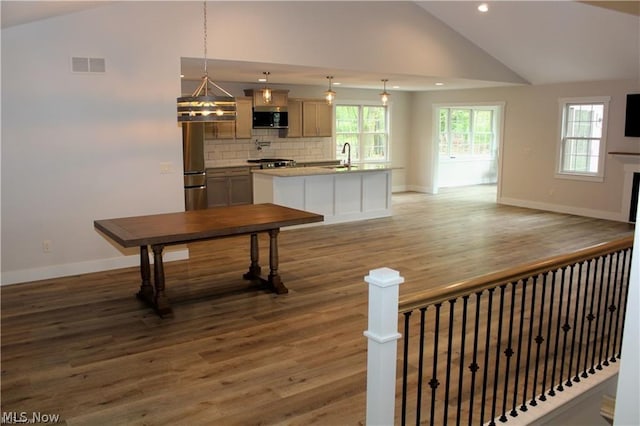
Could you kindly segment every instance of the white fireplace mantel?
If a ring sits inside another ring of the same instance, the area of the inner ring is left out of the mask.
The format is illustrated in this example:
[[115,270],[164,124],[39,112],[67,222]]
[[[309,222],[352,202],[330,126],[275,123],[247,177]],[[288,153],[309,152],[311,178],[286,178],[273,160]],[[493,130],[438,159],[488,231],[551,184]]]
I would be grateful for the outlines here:
[[625,162],[624,167],[624,181],[622,199],[622,212],[628,219],[631,203],[634,173],[640,173],[640,155],[637,159],[637,162]]

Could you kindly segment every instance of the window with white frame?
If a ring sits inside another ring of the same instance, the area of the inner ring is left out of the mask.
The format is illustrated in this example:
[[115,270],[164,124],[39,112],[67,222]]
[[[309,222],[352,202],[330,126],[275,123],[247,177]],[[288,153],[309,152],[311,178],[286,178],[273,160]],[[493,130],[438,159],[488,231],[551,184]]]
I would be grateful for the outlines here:
[[335,113],[336,127],[336,158],[347,160],[347,154],[342,154],[344,144],[349,143],[351,150],[351,161],[384,162],[389,161],[389,148],[388,119],[387,108],[383,106],[363,105],[336,105]]
[[573,98],[560,100],[561,128],[558,148],[557,177],[593,180],[602,181],[604,177],[604,168],[606,137],[606,129],[609,97],[600,97],[598,98]]
[[439,126],[439,155],[441,159],[486,159],[495,156],[496,145],[497,107],[493,106],[453,106],[438,108]]

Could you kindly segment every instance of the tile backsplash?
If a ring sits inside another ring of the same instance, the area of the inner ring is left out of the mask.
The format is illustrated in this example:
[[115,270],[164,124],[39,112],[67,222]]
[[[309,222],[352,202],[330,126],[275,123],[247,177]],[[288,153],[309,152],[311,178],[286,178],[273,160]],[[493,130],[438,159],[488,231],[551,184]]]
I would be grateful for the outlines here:
[[204,147],[205,161],[210,164],[217,164],[221,165],[258,158],[281,158],[292,159],[299,162],[333,159],[336,155],[332,137],[296,138],[281,137],[281,131],[276,129],[253,129],[251,139],[214,139],[209,135],[205,135],[205,143]]

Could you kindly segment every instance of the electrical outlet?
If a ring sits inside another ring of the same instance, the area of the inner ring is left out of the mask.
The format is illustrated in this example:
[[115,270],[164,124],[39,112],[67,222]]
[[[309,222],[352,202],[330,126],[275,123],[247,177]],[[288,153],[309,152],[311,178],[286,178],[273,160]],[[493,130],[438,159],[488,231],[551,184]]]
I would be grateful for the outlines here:
[[173,167],[173,163],[171,162],[161,162],[160,165],[160,173],[163,174],[169,174],[173,173],[174,168]]
[[42,249],[44,253],[50,253],[52,250],[52,241],[50,240],[44,240],[42,243]]

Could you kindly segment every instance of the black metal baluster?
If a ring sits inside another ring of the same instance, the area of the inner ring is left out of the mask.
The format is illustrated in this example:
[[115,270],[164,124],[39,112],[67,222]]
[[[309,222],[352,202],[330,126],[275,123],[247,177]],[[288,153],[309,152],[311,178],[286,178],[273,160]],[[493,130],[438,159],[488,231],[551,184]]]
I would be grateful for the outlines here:
[[450,388],[451,366],[452,346],[453,334],[454,314],[454,310],[456,299],[451,299],[453,300],[449,300],[449,328],[447,348],[447,355],[445,387],[444,409],[443,420],[443,424],[448,424],[448,416],[449,394]]
[[618,299],[617,303],[618,309],[616,313],[616,322],[614,336],[614,341],[613,354],[611,361],[616,362],[619,355],[616,354],[616,347],[618,347],[618,354],[619,354],[621,347],[621,342],[619,347],[617,345],[619,334],[619,325],[621,321],[620,314],[622,311],[622,298],[624,287],[624,278],[626,266],[626,250],[621,251],[622,255],[622,260],[621,265],[620,276],[617,280],[617,286],[619,290],[618,295]]
[[[580,362],[582,351],[582,347],[584,332],[585,313],[587,308],[588,284],[589,279],[590,275],[590,267],[592,260],[585,261],[586,267],[586,278],[584,286],[584,295],[582,309],[582,319],[580,327],[580,335],[578,349],[578,356],[576,366],[576,375],[574,378],[575,383],[580,381]],[[579,285],[582,286],[582,282],[580,280]],[[586,372],[584,372],[584,377],[586,377]]]
[[[556,274],[559,270],[556,270],[551,273],[552,280],[551,283],[551,292],[549,304],[549,314],[547,331],[546,350],[545,348],[544,365],[542,387],[542,391],[539,397],[539,400],[544,401],[546,400],[546,385],[548,373],[549,353],[552,333],[551,332],[553,320],[553,312],[555,292]],[[551,391],[553,391],[554,384],[552,381],[551,386]],[[557,341],[557,335],[556,337],[556,343]],[[544,304],[544,297],[543,302]],[[559,324],[559,317],[558,322]],[[557,342],[556,345],[557,348]]]
[[404,328],[403,357],[404,355],[403,364],[402,396],[401,421],[401,425],[404,426],[406,425],[406,418],[407,392],[408,370],[408,363],[409,341],[409,324],[410,318],[412,311],[404,313],[404,320],[405,318]]
[[471,381],[470,395],[469,404],[469,426],[473,424],[472,420],[473,418],[473,405],[475,390],[475,384],[476,374],[479,368],[477,361],[478,333],[480,317],[480,305],[481,296],[482,292],[476,292],[476,310],[474,330],[473,357],[472,364],[469,365],[469,368],[472,374]]
[[502,406],[502,413],[499,420],[503,423],[507,421],[506,413],[507,409],[507,398],[509,378],[510,366],[511,359],[514,353],[512,346],[513,325],[514,319],[516,289],[517,281],[511,283],[511,301],[509,319],[509,326],[507,348],[504,353],[506,357],[506,362],[504,376],[504,384]]
[[[489,423],[490,426],[495,426],[496,410],[496,406],[498,390],[499,381],[498,380],[499,376],[500,358],[500,351],[502,335],[503,314],[504,306],[504,296],[506,284],[500,286],[500,301],[498,314],[499,314],[498,332],[496,346],[496,357],[494,375],[494,387],[493,391],[492,404],[491,419]],[[487,346],[487,353],[489,348]]]
[[[516,417],[518,414],[516,407],[517,402],[518,398],[518,388],[520,373],[520,365],[522,349],[523,332],[525,312],[527,279],[522,279],[522,289],[521,304],[519,316],[520,316],[519,328],[517,357],[515,373],[516,374],[515,381],[514,390],[513,407],[510,414],[512,417]],[[521,406],[520,408],[526,411],[526,405]]]
[[[569,356],[569,367],[567,370],[567,381],[563,383],[568,387],[572,387],[571,376],[571,368],[573,365],[573,350],[575,346],[576,334],[576,320],[578,317],[578,306],[580,298],[580,287],[578,284],[578,292],[576,295],[576,304],[574,314],[573,328],[569,322],[569,318],[570,314],[569,310],[571,306],[571,297],[573,294],[573,279],[575,271],[575,264],[569,266],[569,296],[567,299],[567,310],[565,313],[565,322],[561,329],[564,331],[564,337],[562,345],[562,365],[560,368],[560,379],[564,379],[564,369],[565,357],[567,346],[567,340],[569,337],[569,330],[573,329],[573,336],[571,339],[571,353]],[[559,392],[565,389],[561,388],[562,384],[558,388]],[[581,268],[579,264],[577,268]]]
[[[523,388],[523,397],[521,410],[526,412],[526,405],[530,366],[531,356],[532,340],[535,314],[534,316],[535,308],[536,292],[537,282],[538,276],[533,276],[532,279],[533,280],[532,287],[532,296],[529,316],[530,320],[529,322],[528,343],[527,354],[525,368],[525,382]],[[535,393],[535,382],[533,392]]]
[[487,322],[485,344],[484,351],[485,353],[482,392],[481,415],[481,424],[484,424],[484,418],[486,402],[487,380],[488,376],[489,356],[491,323],[492,311],[492,305],[493,295],[495,288],[490,288],[492,289],[488,289],[489,295],[488,305],[487,312]]
[[[581,280],[583,265],[587,262],[582,262],[584,263],[578,264],[578,274],[577,287],[576,302],[575,306],[574,315],[571,353],[569,359],[569,369],[568,373],[570,378],[572,372],[574,356],[574,351],[576,343],[576,336],[578,328],[578,319],[580,303],[579,304],[581,293]],[[573,380],[568,379],[565,385],[569,387],[573,386],[573,381],[579,381],[579,377],[577,373]],[[574,276],[573,271],[574,265],[571,265],[572,271],[571,277],[570,290],[573,283]],[[577,365],[579,364],[579,360],[575,360],[577,361]]]
[[587,316],[588,323],[586,347],[585,350],[585,355],[584,370],[582,374],[584,378],[588,377],[588,373],[594,375],[595,371],[592,363],[591,368],[588,368],[589,349],[589,341],[590,339],[593,320],[596,318],[593,314],[593,310],[595,301],[596,285],[598,269],[598,262],[600,258],[596,258],[594,271],[591,288],[591,298],[589,310],[589,314]]
[[[552,385],[548,393],[551,396],[555,396],[555,391],[554,387],[556,382],[557,363],[558,359],[559,343],[560,331],[562,328],[564,339],[562,350],[561,363],[559,379],[559,383],[557,389],[559,391],[563,391],[563,375],[565,358],[566,342],[568,328],[567,319],[569,315],[569,311],[571,292],[570,290],[566,301],[564,292],[565,284],[566,267],[561,267],[560,272],[561,276],[560,281],[560,292],[557,316],[557,324],[552,374],[551,383]],[[566,303],[566,309],[565,322],[561,328],[563,302]]]
[[[599,356],[598,357],[599,361],[598,364],[597,369],[602,370],[602,365],[609,366],[608,358],[608,354],[604,354],[604,343],[607,338],[606,326],[607,322],[607,314],[603,312],[603,321],[602,334],[600,340]],[[606,293],[605,296],[604,305],[608,310],[609,297],[612,279],[613,261],[613,254],[611,253],[607,255],[608,272],[607,277]]]
[[430,423],[431,426],[435,425],[435,414],[436,392],[437,388],[440,384],[436,377],[437,373],[438,350],[439,336],[440,312],[441,306],[441,302],[435,305],[436,308],[435,319],[434,346],[433,351],[433,364],[432,377],[429,383],[432,390],[431,402]]
[[[613,268],[613,275],[609,274],[609,286],[607,289],[607,309],[609,312],[609,328],[607,331],[607,346],[604,365],[609,365],[609,356],[612,355],[611,346],[611,333],[614,319],[613,318],[617,308],[615,304],[616,294],[616,289],[618,286],[618,263],[620,259],[620,252],[611,253],[611,262],[615,264],[615,268]],[[610,290],[612,294],[608,294]],[[611,272],[610,268],[609,272]]]
[[[534,375],[532,396],[532,400],[530,401],[530,405],[535,406],[537,405],[536,396],[536,391],[540,361],[540,353],[542,344],[545,340],[542,334],[546,289],[548,272],[544,272],[542,275],[542,291],[540,307],[540,311],[538,315],[539,322],[538,325],[538,333],[534,341],[536,342],[536,356],[534,366]],[[532,306],[532,318],[533,316],[533,304]],[[542,393],[544,394],[544,388]]]
[[[605,271],[606,263],[606,259],[604,255],[598,259],[601,259],[600,279],[599,281],[598,298],[596,307],[595,324],[591,362],[591,367],[589,371],[590,374],[595,374],[595,359],[598,343],[599,328],[601,313],[602,292],[604,284]],[[594,286],[593,290],[595,294],[596,278],[594,275]],[[598,363],[598,369],[602,369],[601,365],[602,364]]]
[[417,396],[416,419],[416,425],[420,426],[421,412],[422,388],[423,378],[424,347],[425,327],[425,314],[428,307],[421,307],[420,310],[420,335],[419,350],[418,369]]
[[467,311],[469,295],[466,295],[462,297],[463,299],[463,308],[461,332],[460,357],[459,370],[457,404],[456,422],[456,426],[460,425],[461,412],[462,400],[463,378],[464,368],[465,342],[466,333]]

